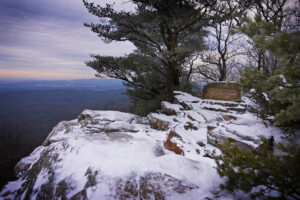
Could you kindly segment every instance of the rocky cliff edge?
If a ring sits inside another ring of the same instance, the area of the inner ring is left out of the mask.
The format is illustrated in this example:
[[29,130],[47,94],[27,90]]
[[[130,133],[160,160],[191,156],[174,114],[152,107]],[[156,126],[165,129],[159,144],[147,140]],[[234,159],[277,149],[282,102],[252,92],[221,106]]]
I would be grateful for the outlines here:
[[233,199],[246,195],[241,193],[229,194],[219,191],[219,185],[225,181],[217,175],[215,162],[212,157],[221,153],[214,142],[222,143],[229,137],[239,147],[247,149],[257,147],[261,136],[268,137],[272,135],[278,140],[279,129],[267,124],[257,117],[255,113],[249,112],[254,106],[252,102],[245,98],[240,102],[233,102],[201,99],[182,92],[176,92],[176,104],[162,102],[162,110],[156,113],[152,113],[145,117],[140,117],[132,114],[113,111],[98,111],[86,110],[74,120],[61,122],[54,128],[43,144],[37,148],[27,157],[22,159],[16,166],[17,180],[8,183],[0,193],[0,199],[139,199]]

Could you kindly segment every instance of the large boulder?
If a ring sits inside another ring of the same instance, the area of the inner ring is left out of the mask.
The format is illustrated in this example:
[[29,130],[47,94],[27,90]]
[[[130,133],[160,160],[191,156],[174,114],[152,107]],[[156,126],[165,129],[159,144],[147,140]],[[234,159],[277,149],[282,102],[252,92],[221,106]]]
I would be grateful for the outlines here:
[[234,145],[243,150],[250,150],[254,149],[254,147],[250,145],[243,141],[235,139],[234,138],[229,136],[229,135],[222,134],[219,132],[215,132],[212,130],[208,130],[207,135],[207,143],[213,146],[219,147],[223,144],[228,141],[230,141],[232,145]]
[[177,145],[174,141],[171,140],[176,137],[177,138],[181,140],[182,140],[181,136],[180,136],[175,132],[171,130],[168,136],[166,142],[165,140],[164,145],[165,149],[172,151],[177,154],[181,155],[185,155],[184,154],[183,150],[179,147]]
[[168,102],[163,101],[161,104],[161,108],[164,114],[169,115],[175,115],[183,109],[183,107],[181,105],[177,104],[172,104]]
[[172,122],[172,120],[167,116],[163,114],[152,113],[147,116],[147,117],[149,121],[150,127],[157,130],[165,131],[169,129],[170,125]]

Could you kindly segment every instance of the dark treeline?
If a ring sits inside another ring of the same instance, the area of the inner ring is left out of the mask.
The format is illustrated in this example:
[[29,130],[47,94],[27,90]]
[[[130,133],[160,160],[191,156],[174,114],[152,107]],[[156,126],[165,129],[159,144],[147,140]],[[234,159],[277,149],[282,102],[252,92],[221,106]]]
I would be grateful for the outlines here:
[[[20,159],[21,158],[29,154],[36,145],[34,142],[30,141],[31,137],[27,137],[21,138],[20,135],[25,133],[22,131],[21,126],[16,123],[14,124],[9,124],[1,122],[0,125],[0,181],[0,187],[1,189],[4,184],[6,184],[8,180],[11,180],[14,175],[14,171],[13,170],[15,165]],[[21,151],[17,150],[20,149]]]

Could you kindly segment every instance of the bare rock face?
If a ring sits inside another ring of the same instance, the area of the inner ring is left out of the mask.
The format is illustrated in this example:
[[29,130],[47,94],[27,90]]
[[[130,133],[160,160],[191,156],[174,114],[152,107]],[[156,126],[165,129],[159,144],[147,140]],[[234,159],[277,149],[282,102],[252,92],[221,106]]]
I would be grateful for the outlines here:
[[166,149],[172,151],[177,154],[181,155],[185,155],[184,154],[183,150],[179,147],[178,147],[176,143],[172,141],[172,138],[176,137],[182,140],[180,136],[175,132],[174,131],[170,131],[169,135],[168,135],[167,139],[164,143],[165,150]]
[[203,108],[210,111],[218,112],[229,113],[236,112],[240,114],[245,113],[247,110],[247,105],[243,103],[240,103],[231,101],[220,101],[216,100],[206,99],[207,100],[203,100],[202,103],[204,105]]
[[199,188],[196,185],[183,183],[182,181],[171,176],[166,174],[158,173],[150,173],[152,172],[144,174],[143,176],[138,177],[134,174],[130,175],[127,180],[121,179],[118,181],[118,185],[116,189],[116,193],[115,198],[118,199],[135,199],[133,200],[143,199],[147,200],[150,199],[165,200],[167,195],[164,188],[168,188],[169,192],[173,193],[177,193],[181,194],[197,188]]
[[156,113],[152,113],[148,115],[148,117],[149,123],[151,128],[158,130],[164,131],[168,130],[171,123],[171,121],[167,118],[162,115],[163,114],[159,115],[155,114]]
[[106,133],[127,132],[133,132],[131,133],[137,132],[135,125],[140,123],[140,119],[138,116],[130,115],[127,116],[119,112],[117,112],[115,116],[111,116],[107,115],[108,114],[104,112],[101,114],[96,114],[96,117],[93,113],[93,111],[87,110],[86,109],[83,113],[78,116],[78,122],[81,126],[84,130],[85,128],[86,133]]
[[222,115],[222,116],[225,121],[236,120],[237,120],[237,118],[231,115]]
[[27,171],[31,165],[31,163],[25,163],[21,161],[17,163],[14,169],[15,174],[23,174],[23,172]]
[[163,101],[161,104],[161,108],[164,114],[169,115],[176,115],[179,111],[183,109],[183,107],[181,105],[177,104],[172,104],[168,102]]
[[181,148],[177,146],[177,144],[173,142],[169,139],[167,139],[164,144],[164,147],[168,150],[172,151],[177,154],[182,155],[184,155],[184,153]]
[[226,199],[251,199],[227,194],[221,194],[216,191],[216,186],[222,184],[224,180],[220,178],[215,168],[215,163],[212,159],[221,153],[220,145],[228,140],[243,149],[252,149],[257,147],[261,136],[270,137],[270,134],[279,135],[280,129],[270,126],[266,127],[257,116],[246,109],[248,104],[245,100],[241,102],[233,102],[201,99],[182,92],[177,91],[175,98],[179,104],[163,103],[161,113],[151,113],[146,117],[115,111],[100,111],[86,110],[75,119],[70,121],[60,122],[51,132],[43,144],[32,152],[29,156],[22,159],[16,166],[17,180],[9,182],[0,193],[0,199],[84,199],[88,200],[109,199],[128,199],[132,200],[151,199],[164,199],[168,200],[179,199]]
[[197,126],[196,126],[191,122],[186,122],[186,124],[184,126],[185,130],[198,130]]
[[230,141],[232,145],[234,145],[243,150],[252,150],[253,148],[253,147],[244,142],[242,142],[233,138],[229,136],[224,135],[217,132],[209,131],[208,130],[207,137],[207,143],[213,146],[219,147],[219,146],[223,144],[227,141]]
[[215,126],[209,126],[208,124],[207,129],[209,131],[210,131],[216,128]]

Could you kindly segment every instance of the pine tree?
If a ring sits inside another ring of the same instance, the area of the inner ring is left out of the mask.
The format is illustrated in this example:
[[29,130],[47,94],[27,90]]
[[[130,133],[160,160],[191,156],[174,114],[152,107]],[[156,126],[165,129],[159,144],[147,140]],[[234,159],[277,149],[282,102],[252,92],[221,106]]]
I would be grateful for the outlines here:
[[262,0],[255,3],[257,10],[254,20],[247,19],[239,30],[244,33],[252,39],[253,44],[257,50],[257,69],[246,69],[243,76],[240,81],[244,92],[249,92],[251,88],[256,90],[252,92],[252,96],[261,106],[263,111],[262,116],[272,115],[275,116],[274,123],[279,126],[299,126],[300,118],[300,107],[298,105],[300,90],[300,43],[299,30],[300,26],[296,23],[300,20],[298,13],[300,12],[299,7],[296,6],[296,2],[283,0],[278,1]]
[[[149,0],[135,0],[134,2],[136,7],[135,12],[115,11],[111,5],[106,5],[106,7],[97,6],[86,1],[84,3],[89,12],[95,15],[105,22],[100,24],[85,24],[102,39],[107,42],[116,41],[130,41],[136,46],[137,51],[130,55],[131,58],[137,56],[142,57],[147,61],[152,60],[147,66],[147,71],[153,71],[165,78],[165,91],[160,93],[167,94],[166,99],[172,102],[173,96],[173,90],[179,85],[181,65],[194,53],[203,49],[203,42],[202,37],[206,34],[203,28],[203,22],[207,23],[206,20],[209,13],[216,3],[216,1],[204,1],[201,5],[196,7],[196,3],[192,1],[176,0],[167,1]],[[97,69],[100,73],[109,74],[113,73],[115,77],[127,81],[133,78],[138,79],[136,72],[143,71],[137,68],[144,67],[136,64],[136,68],[130,68],[131,74],[123,74],[115,73],[116,68],[109,68],[108,65],[104,66],[99,64]],[[108,60],[101,56],[97,58],[100,64],[103,62],[98,59],[104,59],[108,64]],[[119,62],[118,67],[127,68],[129,65],[121,66]],[[124,61],[128,60],[125,56]],[[119,60],[124,58],[115,58]],[[153,62],[157,64],[152,65]]]
[[[261,107],[261,117],[273,116],[269,120],[276,125],[284,128],[291,138],[298,138],[299,131],[293,132],[294,128],[298,129],[300,122],[300,49],[299,24],[296,23],[300,16],[295,14],[299,11],[299,6],[294,5],[297,1],[292,1],[281,0],[277,1],[269,0],[259,0],[254,3],[257,12],[254,20],[247,19],[239,30],[246,34],[251,40],[257,53],[255,56],[257,64],[255,69],[246,68],[240,82],[241,87],[243,91],[249,93]],[[228,142],[220,147],[222,151],[223,155],[217,158],[217,170],[220,176],[227,176],[226,182],[221,188],[231,191],[239,189],[252,194],[254,198],[258,195],[265,195],[271,191],[278,191],[281,195],[281,199],[300,199],[300,175],[299,171],[300,155],[300,146],[292,141],[286,144],[275,144],[272,138],[269,140],[263,139],[261,144],[257,149],[250,151],[244,151],[232,145]],[[277,150],[273,152],[273,146]]]
[[173,91],[179,87],[181,80],[189,79],[184,77],[189,75],[184,68],[186,62],[195,55],[203,50],[204,46],[203,38],[206,34],[204,28],[215,21],[227,17],[236,8],[244,4],[244,3],[230,7],[227,6],[233,1],[225,0],[220,1],[214,0],[199,0],[195,1],[185,0],[172,0],[168,1],[158,0],[133,0],[136,9],[132,12],[120,11],[115,10],[112,5],[101,6],[90,3],[84,0],[84,4],[90,13],[100,18],[100,24],[85,24],[105,42],[118,41],[129,41],[133,43],[137,50],[131,54],[124,57],[115,58],[98,55],[94,55],[93,60],[87,63],[87,65],[97,70],[100,74],[104,74],[110,77],[117,78],[125,81],[127,86],[131,88],[128,93],[137,104],[138,99],[145,101],[151,99],[173,101]]
[[[164,97],[164,93],[162,92],[166,90],[166,82],[163,72],[156,72],[160,70],[160,64],[154,59],[150,57],[135,53],[133,53],[123,57],[102,56],[94,55],[91,56],[95,59],[86,63],[86,64],[99,72],[104,74],[110,77],[119,79],[123,80],[128,88],[127,93],[131,99],[134,105],[132,109],[133,112],[139,115],[145,115],[154,110],[158,109],[161,101]],[[157,68],[157,70],[149,70],[149,65],[152,68]]]
[[[299,169],[300,157],[300,147],[295,145],[288,145],[278,144],[278,150],[280,154],[273,153],[274,143],[273,137],[268,140],[263,138],[263,143],[256,149],[252,151],[244,151],[235,146],[232,146],[229,141],[221,147],[223,155],[216,158],[217,164],[217,171],[221,177],[226,176],[227,178],[225,183],[220,187],[229,191],[233,191],[237,189],[240,189],[247,193],[251,193],[252,197],[265,196],[271,191],[278,191],[283,199],[291,198],[296,199],[300,199],[300,173]],[[254,186],[258,189],[253,192]]]

